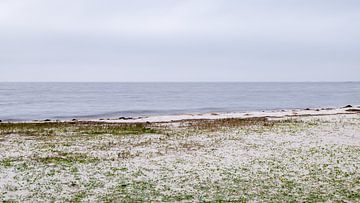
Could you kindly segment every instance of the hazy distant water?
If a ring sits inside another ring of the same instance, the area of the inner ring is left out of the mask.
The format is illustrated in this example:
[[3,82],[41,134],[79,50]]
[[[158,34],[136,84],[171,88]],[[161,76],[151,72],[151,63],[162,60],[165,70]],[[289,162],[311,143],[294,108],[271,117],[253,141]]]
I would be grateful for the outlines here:
[[92,118],[168,114],[204,112],[248,111],[316,107],[336,107],[348,104],[360,104],[360,83],[0,83],[0,120],[60,119],[75,118]]

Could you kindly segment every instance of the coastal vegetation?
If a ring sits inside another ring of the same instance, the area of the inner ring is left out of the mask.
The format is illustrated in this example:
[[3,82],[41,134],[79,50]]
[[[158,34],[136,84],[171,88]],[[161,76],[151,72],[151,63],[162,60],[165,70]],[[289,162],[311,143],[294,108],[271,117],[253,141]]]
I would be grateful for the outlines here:
[[360,201],[360,136],[360,121],[358,115],[335,115],[308,117],[271,119],[263,117],[244,119],[186,120],[175,122],[143,123],[122,123],[82,122],[0,123],[0,199],[4,201],[64,201],[81,202],[94,201],[117,202],[175,202],[223,202],[272,201],[287,202]]

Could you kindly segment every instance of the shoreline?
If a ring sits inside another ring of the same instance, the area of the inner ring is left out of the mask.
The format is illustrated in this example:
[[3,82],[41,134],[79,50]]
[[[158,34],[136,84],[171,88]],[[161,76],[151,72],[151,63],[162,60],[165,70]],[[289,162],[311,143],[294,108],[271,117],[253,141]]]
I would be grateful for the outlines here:
[[261,111],[235,112],[219,112],[197,113],[177,114],[159,115],[132,117],[107,118],[85,119],[66,119],[62,120],[56,119],[32,120],[24,121],[18,121],[0,120],[0,123],[39,123],[60,122],[64,123],[73,122],[83,122],[106,123],[165,123],[178,122],[192,120],[206,120],[229,119],[233,118],[236,119],[266,118],[272,119],[276,119],[294,117],[323,116],[335,115],[344,114],[360,114],[360,105],[347,105],[347,106],[335,108],[316,108],[294,109],[273,110]]
[[240,112],[218,113],[212,113],[184,114],[175,115],[153,116],[143,117],[127,119],[93,119],[88,121],[99,122],[122,123],[162,123],[177,122],[191,120],[206,120],[229,119],[233,118],[236,119],[240,119],[263,118],[279,118],[294,117],[317,116],[323,116],[345,114],[356,114],[360,113],[360,106],[350,106],[348,107],[335,108],[305,109],[277,110],[278,111],[262,111]]

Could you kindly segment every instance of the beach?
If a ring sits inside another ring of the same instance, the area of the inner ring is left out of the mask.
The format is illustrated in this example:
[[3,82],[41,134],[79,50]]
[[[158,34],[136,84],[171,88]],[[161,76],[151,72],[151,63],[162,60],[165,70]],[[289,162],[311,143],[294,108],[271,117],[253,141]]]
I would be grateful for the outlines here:
[[116,1],[92,1],[0,0],[0,203],[31,202],[122,202],[126,203],[159,202],[200,203],[251,202],[338,202],[345,203],[360,202],[360,27],[355,23],[360,21],[360,1],[325,0],[313,1],[222,1],[217,0],[183,1],[156,0]]
[[291,201],[304,202],[316,202],[333,201],[356,202],[360,201],[360,107],[355,105],[344,108],[323,108],[233,113],[207,113],[126,118],[110,118],[79,120],[23,122],[0,122],[0,200],[26,202],[51,201],[96,202],[100,201],[115,202],[217,202],[222,201],[249,202],[287,202]]

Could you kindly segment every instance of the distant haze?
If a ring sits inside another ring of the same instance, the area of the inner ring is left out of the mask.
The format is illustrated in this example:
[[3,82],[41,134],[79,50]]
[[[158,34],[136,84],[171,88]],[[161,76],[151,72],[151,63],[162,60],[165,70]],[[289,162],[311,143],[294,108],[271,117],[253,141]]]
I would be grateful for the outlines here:
[[110,0],[106,1],[94,0],[0,0],[0,81],[164,81],[360,81],[360,0],[178,0]]

